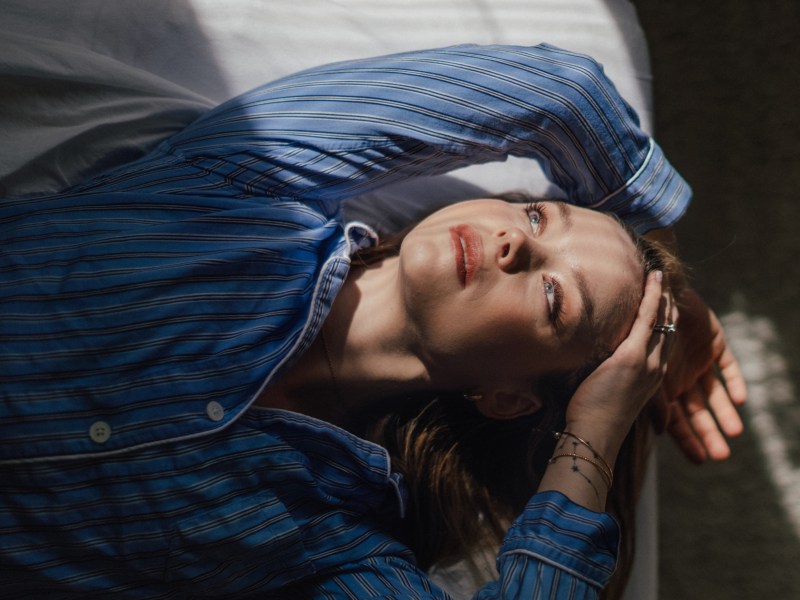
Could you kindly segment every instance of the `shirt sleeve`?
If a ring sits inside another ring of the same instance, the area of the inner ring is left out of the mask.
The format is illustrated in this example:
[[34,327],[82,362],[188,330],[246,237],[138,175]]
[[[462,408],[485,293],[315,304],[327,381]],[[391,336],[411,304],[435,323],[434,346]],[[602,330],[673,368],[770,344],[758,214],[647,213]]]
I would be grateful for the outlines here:
[[546,45],[531,47],[493,46],[462,46],[326,65],[296,74],[258,88],[224,104],[166,142],[166,151],[184,156],[205,173],[234,183],[246,194],[340,200],[411,176],[440,174],[465,165],[502,160],[511,155],[537,159],[549,179],[575,204],[615,212],[641,231],[672,224],[684,213],[692,194],[687,184],[668,162],[659,146],[639,127],[638,118],[594,59]]
[[[546,492],[536,495],[508,533],[497,560],[500,577],[475,593],[474,600],[516,600],[530,598],[557,600],[582,600],[597,599],[608,582],[615,567],[619,536],[617,524],[609,515],[590,511],[576,505],[558,492]],[[334,573],[301,584],[299,589],[291,590],[292,597],[326,598],[331,597],[366,598],[402,598],[408,600],[449,600],[449,596],[411,563],[396,557],[375,556],[359,562],[343,566]]]
[[530,597],[546,599],[596,599],[608,583],[615,569],[619,543],[619,528],[613,518],[604,513],[596,513],[572,503],[566,496],[557,492],[546,492],[535,495],[523,513],[515,522],[507,534],[498,556],[497,565],[500,576],[498,581],[488,585],[476,595],[476,600],[523,598]]

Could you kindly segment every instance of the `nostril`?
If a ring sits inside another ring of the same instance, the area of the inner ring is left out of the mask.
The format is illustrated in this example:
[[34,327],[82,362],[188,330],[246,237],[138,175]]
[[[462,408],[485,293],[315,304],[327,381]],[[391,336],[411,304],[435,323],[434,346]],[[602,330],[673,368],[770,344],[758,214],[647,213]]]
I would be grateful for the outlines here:
[[506,243],[502,245],[501,250],[501,258],[505,258],[509,255],[510,251],[510,244]]

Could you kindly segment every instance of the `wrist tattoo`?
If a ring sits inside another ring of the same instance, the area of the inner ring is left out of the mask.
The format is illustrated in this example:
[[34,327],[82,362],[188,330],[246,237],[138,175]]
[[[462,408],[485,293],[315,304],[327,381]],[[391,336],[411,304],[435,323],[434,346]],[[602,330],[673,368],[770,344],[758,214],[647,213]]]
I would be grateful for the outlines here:
[[582,456],[572,453],[567,453],[563,454],[555,454],[549,461],[550,464],[555,463],[558,458],[571,457],[572,459],[572,464],[570,468],[571,471],[586,481],[591,487],[598,501],[601,502],[600,493],[597,487],[590,477],[581,470],[578,463],[578,459]]
[[[574,457],[574,460],[580,459],[592,464],[602,476],[607,488],[609,491],[613,483],[613,470],[603,457],[598,453],[588,441],[568,431],[561,432],[553,432],[555,439],[559,441],[556,447],[556,451],[566,451],[567,437],[572,446],[572,451],[565,454]],[[592,454],[591,458],[582,454],[577,453],[580,446],[586,447]]]

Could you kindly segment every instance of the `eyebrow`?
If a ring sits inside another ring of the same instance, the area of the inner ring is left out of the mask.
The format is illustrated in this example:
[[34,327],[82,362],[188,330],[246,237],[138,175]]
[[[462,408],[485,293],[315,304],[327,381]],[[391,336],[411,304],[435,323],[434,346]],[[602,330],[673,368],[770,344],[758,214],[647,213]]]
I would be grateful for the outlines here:
[[559,210],[562,219],[564,223],[564,226],[567,231],[572,228],[572,220],[571,207],[565,202],[561,201],[557,201],[556,204]]
[[[593,332],[596,328],[596,324],[594,321],[595,305],[590,293],[588,283],[584,273],[577,268],[573,268],[572,271],[577,284],[583,308],[583,315],[582,322],[587,323],[589,327]],[[572,209],[567,203],[560,201],[556,203],[563,223],[564,230],[569,231],[572,227]]]
[[591,331],[596,331],[596,324],[594,320],[595,307],[593,299],[590,294],[587,281],[583,272],[573,268],[573,273],[577,283],[583,306],[584,317],[582,321],[587,323]]

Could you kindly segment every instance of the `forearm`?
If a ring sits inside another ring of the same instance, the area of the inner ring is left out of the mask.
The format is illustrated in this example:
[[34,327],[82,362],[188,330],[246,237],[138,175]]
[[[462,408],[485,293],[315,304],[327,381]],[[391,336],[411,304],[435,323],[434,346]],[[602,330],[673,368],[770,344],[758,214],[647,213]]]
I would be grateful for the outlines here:
[[538,160],[548,176],[575,203],[611,210],[636,222],[669,221],[684,208],[689,190],[647,135],[638,128],[637,119],[593,60],[549,47],[461,46],[440,50],[415,52],[320,67],[268,84],[227,103],[170,140],[173,150],[191,158],[210,158],[224,151],[233,156],[246,154],[250,168],[236,174],[248,188],[276,195],[302,189],[304,197],[341,198],[415,175],[442,173],[464,165],[501,160],[512,154]]

